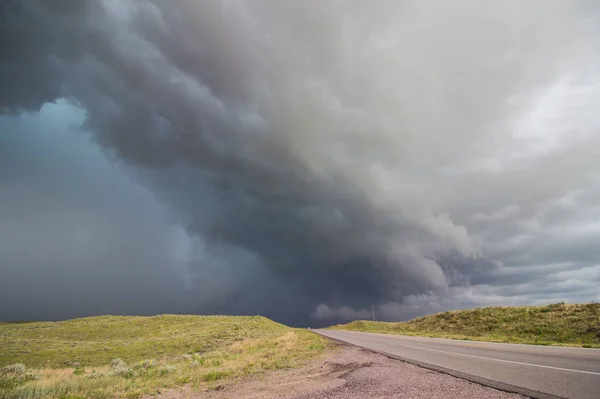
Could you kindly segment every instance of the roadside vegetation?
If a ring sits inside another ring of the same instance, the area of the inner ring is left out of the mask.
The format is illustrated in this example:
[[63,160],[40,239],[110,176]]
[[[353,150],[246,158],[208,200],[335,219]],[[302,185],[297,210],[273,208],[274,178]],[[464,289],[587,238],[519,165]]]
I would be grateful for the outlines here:
[[0,398],[12,399],[23,398],[58,398],[65,399],[96,398],[100,399],[117,398],[133,399],[160,394],[166,389],[187,385],[194,390],[218,389],[231,380],[271,370],[298,367],[323,353],[328,346],[325,339],[309,331],[290,328],[262,317],[192,316],[165,315],[153,317],[124,317],[104,316],[56,322],[10,323],[0,324]]
[[333,329],[385,333],[405,335],[512,343],[591,347],[600,348],[600,303],[582,304],[570,304],[558,303],[546,306],[521,306],[491,307],[443,312],[403,322],[391,323],[386,322],[356,321],[346,324],[329,327]]

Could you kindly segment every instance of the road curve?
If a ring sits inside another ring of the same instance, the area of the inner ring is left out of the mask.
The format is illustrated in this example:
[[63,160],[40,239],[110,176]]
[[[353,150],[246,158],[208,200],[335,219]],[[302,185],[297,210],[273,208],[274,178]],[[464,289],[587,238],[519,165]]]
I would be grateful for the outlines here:
[[334,330],[314,330],[319,334],[331,338],[393,356],[410,362],[498,388],[521,393],[537,398],[600,399],[600,349],[594,349],[506,344],[418,337]]

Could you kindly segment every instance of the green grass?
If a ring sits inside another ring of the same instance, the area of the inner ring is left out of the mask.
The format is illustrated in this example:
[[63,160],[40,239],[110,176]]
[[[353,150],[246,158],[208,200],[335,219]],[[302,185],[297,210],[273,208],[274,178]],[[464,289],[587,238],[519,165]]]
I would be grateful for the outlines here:
[[[327,341],[319,336],[308,331],[290,328],[261,317],[187,316],[164,315],[153,317],[119,317],[107,316],[78,319],[61,322],[0,323],[0,367],[0,398],[137,398],[147,395],[155,395],[166,389],[187,385],[195,389],[213,388],[238,378],[275,369],[297,367],[320,355],[327,348]],[[27,367],[14,366],[19,362]]]
[[107,365],[112,358],[121,358],[127,362],[136,361],[142,359],[206,351],[240,339],[256,338],[288,331],[287,327],[262,317],[193,316],[164,315],[152,317],[136,317],[106,316],[86,318],[57,322],[9,323],[0,326],[0,366],[19,362],[31,367],[58,367],[79,363],[89,366]]
[[491,307],[443,312],[403,322],[394,323],[363,321],[354,321],[347,324],[329,327],[333,329],[362,331],[431,337],[475,340],[497,342],[549,345],[578,346],[600,348],[600,303],[584,304],[569,304],[559,303],[547,306]]

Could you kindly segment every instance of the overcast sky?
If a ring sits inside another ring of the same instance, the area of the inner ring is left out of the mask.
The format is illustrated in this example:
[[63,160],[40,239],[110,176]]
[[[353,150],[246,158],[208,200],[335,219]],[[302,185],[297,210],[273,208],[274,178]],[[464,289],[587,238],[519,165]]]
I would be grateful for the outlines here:
[[0,320],[60,319],[101,314],[219,313],[261,314],[292,325],[322,325],[371,316],[372,305],[379,319],[399,320],[447,309],[494,305],[600,301],[600,31],[600,8],[596,1],[337,1],[317,2],[297,1],[7,0],[0,9]]

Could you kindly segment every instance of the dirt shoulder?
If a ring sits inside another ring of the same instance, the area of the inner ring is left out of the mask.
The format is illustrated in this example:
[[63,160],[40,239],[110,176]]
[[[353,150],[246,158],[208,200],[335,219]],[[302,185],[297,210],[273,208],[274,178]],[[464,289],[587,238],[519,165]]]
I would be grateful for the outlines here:
[[192,399],[201,398],[214,399],[237,398],[270,399],[274,398],[301,399],[315,398],[348,399],[369,397],[385,399],[394,398],[428,399],[475,398],[508,399],[524,398],[523,396],[504,392],[423,368],[355,347],[343,346],[337,350],[301,369],[280,371],[263,375],[260,379],[243,380],[233,384],[202,392],[194,391],[188,388],[166,392],[161,395],[160,399]]

